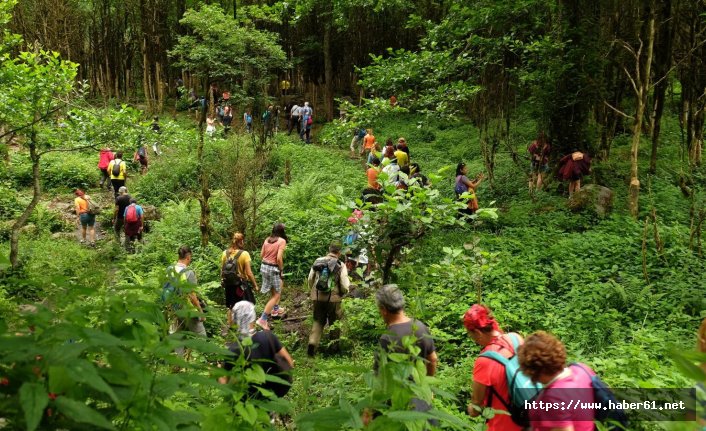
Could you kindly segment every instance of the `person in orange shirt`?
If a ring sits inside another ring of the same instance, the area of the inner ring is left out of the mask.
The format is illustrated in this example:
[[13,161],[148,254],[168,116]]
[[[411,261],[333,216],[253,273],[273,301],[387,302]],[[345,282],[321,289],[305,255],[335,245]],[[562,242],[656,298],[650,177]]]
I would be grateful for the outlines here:
[[367,133],[364,139],[363,149],[362,150],[361,155],[363,155],[363,161],[367,161],[370,152],[374,148],[376,141],[375,137],[372,129],[367,129]]
[[381,189],[381,185],[378,181],[378,177],[380,170],[380,159],[374,156],[371,162],[372,166],[367,170],[368,187],[372,189],[379,190]]
[[76,215],[78,216],[80,225],[82,229],[82,234],[81,244],[85,244],[87,229],[90,233],[90,245],[95,247],[95,214],[89,213],[89,203],[90,197],[78,188],[75,192],[76,197],[74,201]]

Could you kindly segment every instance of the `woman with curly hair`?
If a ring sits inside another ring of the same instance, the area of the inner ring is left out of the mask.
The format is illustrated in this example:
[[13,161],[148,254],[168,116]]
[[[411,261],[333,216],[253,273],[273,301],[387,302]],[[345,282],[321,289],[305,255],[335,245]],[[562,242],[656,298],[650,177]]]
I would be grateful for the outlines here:
[[[463,323],[469,335],[475,343],[482,347],[481,354],[474,363],[471,401],[467,409],[471,417],[479,416],[483,408],[490,407],[495,410],[507,411],[510,401],[509,390],[505,370],[503,365],[488,357],[482,356],[484,352],[497,352],[508,359],[516,356],[515,345],[522,343],[522,338],[516,333],[503,333],[488,307],[476,303],[463,315]],[[506,414],[496,414],[487,421],[488,431],[521,431],[521,427],[514,423],[510,415]]]
[[[595,374],[591,368],[584,364],[576,363],[567,367],[566,358],[566,351],[562,342],[552,335],[543,331],[539,331],[528,336],[518,352],[519,356],[520,369],[535,382],[542,383],[544,388],[535,401],[559,405],[569,405],[578,401],[585,403],[594,403],[592,379]],[[594,409],[553,409],[546,411],[538,409],[530,409],[529,413],[533,431],[594,431]]]

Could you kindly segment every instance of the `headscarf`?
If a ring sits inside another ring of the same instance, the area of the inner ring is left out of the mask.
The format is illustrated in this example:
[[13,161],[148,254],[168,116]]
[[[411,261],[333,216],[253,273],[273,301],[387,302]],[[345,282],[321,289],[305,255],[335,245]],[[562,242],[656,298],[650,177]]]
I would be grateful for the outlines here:
[[236,324],[241,335],[250,336],[255,331],[251,329],[251,325],[256,319],[255,306],[251,302],[243,300],[235,304],[232,309],[233,313],[233,319]]
[[464,315],[463,320],[464,325],[468,331],[479,330],[490,328],[495,331],[499,331],[499,325],[486,306],[478,304],[474,304]]

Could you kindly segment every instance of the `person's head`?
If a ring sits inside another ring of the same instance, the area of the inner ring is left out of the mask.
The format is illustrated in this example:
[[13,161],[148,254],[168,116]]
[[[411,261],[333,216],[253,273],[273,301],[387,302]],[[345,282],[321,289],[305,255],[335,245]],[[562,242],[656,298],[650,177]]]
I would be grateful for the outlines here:
[[340,256],[342,247],[341,243],[336,241],[334,241],[330,243],[328,250],[329,254]]
[[137,202],[135,198],[134,197],[130,199],[130,204],[137,204]]
[[373,129],[372,128],[368,128],[367,130],[366,128],[366,133],[370,135],[374,134],[373,133]]
[[479,304],[475,304],[466,311],[463,317],[463,323],[470,337],[479,345],[484,346],[490,343],[496,333],[500,331],[499,325],[493,316],[491,311],[487,306]]
[[124,195],[128,193],[128,191],[127,187],[123,186],[121,186],[118,191],[120,195]]
[[288,238],[286,234],[285,225],[282,223],[275,223],[272,230],[271,237],[281,238],[285,240],[286,241],[288,241]]
[[123,155],[123,152],[122,151],[118,151],[117,153],[116,151],[115,158],[118,159],[122,159]]
[[391,138],[387,138],[386,141],[386,147],[394,147],[394,144],[392,139]]
[[546,135],[544,131],[539,131],[536,139],[539,144],[542,144],[547,143],[547,139]]
[[457,165],[456,172],[456,176],[462,175],[466,175],[467,171],[467,167],[465,163],[461,162]]
[[179,261],[184,263],[188,265],[191,261],[192,256],[192,252],[189,246],[186,245],[182,245],[178,250],[178,255]]
[[271,110],[273,109],[273,105],[271,104],[267,106],[269,107],[266,109]]
[[404,147],[403,148],[407,146],[406,139],[404,137],[400,137],[398,140],[398,148],[400,147]]
[[564,369],[566,365],[566,351],[562,342],[552,335],[543,331],[538,331],[528,336],[518,350],[518,357],[521,370],[535,382],[547,383]]
[[85,192],[84,191],[80,189],[76,189],[74,193],[77,197],[83,197],[85,196]]
[[224,112],[229,113],[231,112],[231,107],[228,105],[226,105],[224,109]]
[[378,153],[381,149],[381,147],[379,143],[377,142],[375,142],[374,147],[375,151],[378,151]]
[[154,116],[153,119],[154,122],[158,122],[159,121],[159,117],[158,116]]
[[243,249],[244,247],[244,236],[241,232],[237,232],[233,234],[231,242],[231,248],[236,249]]
[[386,145],[383,156],[391,159],[392,158],[394,157],[394,149],[391,147]]
[[304,106],[308,107],[309,106],[309,102],[307,100],[304,104]]
[[246,336],[250,335],[253,329],[256,318],[255,305],[245,299],[235,304],[232,309],[233,313],[233,322],[237,325],[239,333]]
[[378,289],[376,293],[376,302],[380,313],[386,323],[393,317],[403,312],[404,312],[405,301],[402,293],[396,284],[387,284]]
[[376,157],[373,157],[371,161],[371,164],[376,167],[380,165],[380,159]]

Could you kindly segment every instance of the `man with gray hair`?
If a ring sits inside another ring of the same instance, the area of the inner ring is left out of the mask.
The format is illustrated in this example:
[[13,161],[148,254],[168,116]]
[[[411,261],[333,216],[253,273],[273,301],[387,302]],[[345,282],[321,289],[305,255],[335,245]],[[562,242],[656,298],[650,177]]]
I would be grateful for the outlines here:
[[[334,242],[329,245],[329,254],[317,259],[311,269],[308,278],[308,285],[310,289],[310,298],[314,301],[313,308],[313,316],[314,320],[308,344],[307,352],[308,356],[313,357],[319,344],[325,325],[331,325],[342,318],[342,311],[341,304],[343,296],[349,292],[350,283],[346,266],[339,261],[341,250],[341,243]],[[331,338],[335,340],[340,336],[339,331],[331,331]]]
[[[428,327],[418,320],[408,317],[404,311],[405,301],[401,291],[395,284],[389,284],[381,287],[376,293],[376,300],[379,311],[389,331],[381,337],[379,343],[383,350],[390,353],[407,353],[402,343],[402,338],[413,335],[416,339],[416,346],[420,348],[419,356],[424,360],[428,376],[434,376],[436,371],[437,357],[435,346]],[[377,369],[377,360],[374,367]]]

